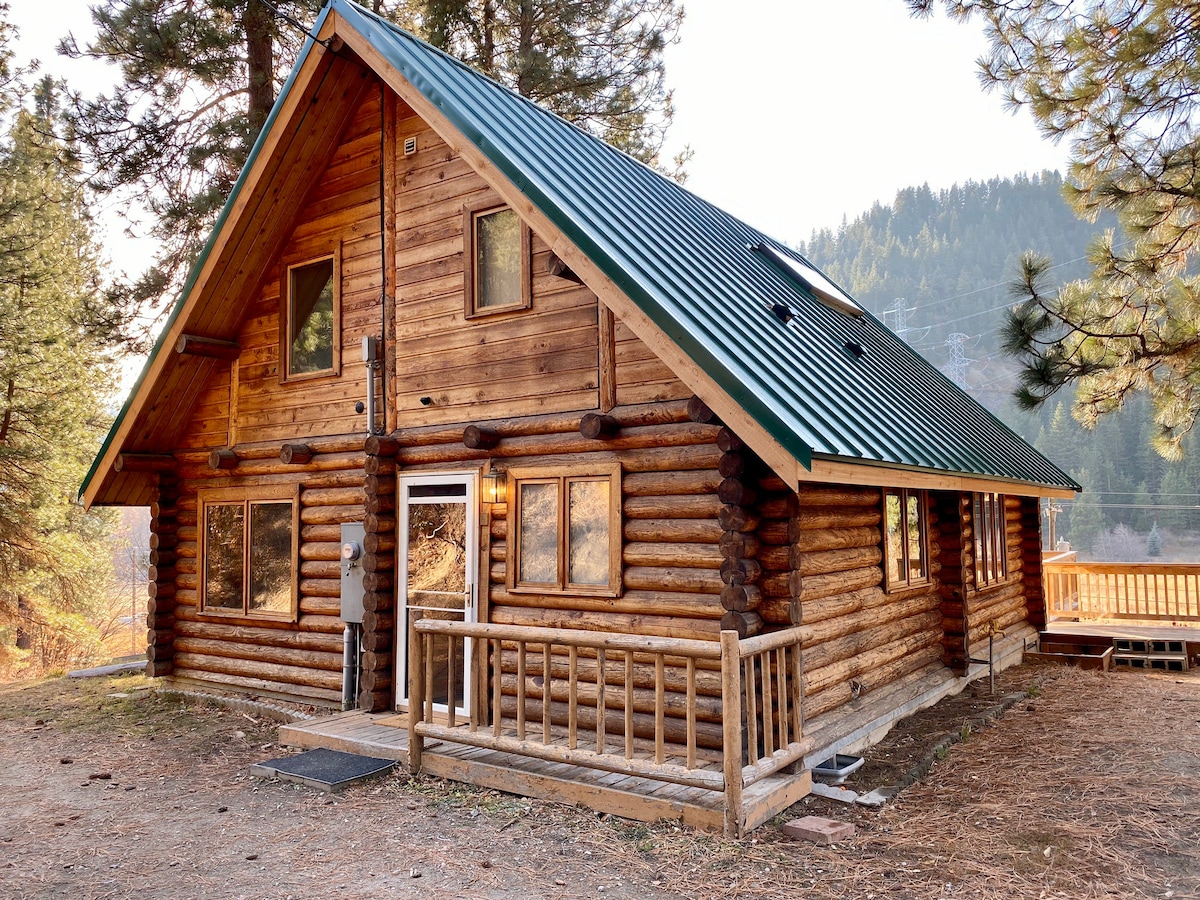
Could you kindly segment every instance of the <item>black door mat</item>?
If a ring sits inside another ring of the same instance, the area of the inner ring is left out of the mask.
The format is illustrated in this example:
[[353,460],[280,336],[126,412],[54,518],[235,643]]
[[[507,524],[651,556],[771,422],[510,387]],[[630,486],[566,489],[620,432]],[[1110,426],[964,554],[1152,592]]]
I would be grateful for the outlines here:
[[261,778],[277,778],[306,785],[323,791],[334,792],[340,791],[353,784],[392,770],[396,764],[393,760],[377,758],[320,748],[307,751],[291,756],[268,760],[250,767],[250,775]]

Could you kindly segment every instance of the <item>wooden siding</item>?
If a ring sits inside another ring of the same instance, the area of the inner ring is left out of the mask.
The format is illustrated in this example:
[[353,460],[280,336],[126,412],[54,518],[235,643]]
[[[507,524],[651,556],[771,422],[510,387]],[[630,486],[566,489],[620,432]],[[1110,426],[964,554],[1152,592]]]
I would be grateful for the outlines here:
[[[401,428],[500,417],[598,408],[597,298],[583,285],[548,274],[549,247],[535,233],[532,243],[532,309],[466,319],[464,296],[464,207],[489,202],[502,203],[497,194],[420,119],[410,116],[397,122],[396,272],[397,294],[395,403],[397,423]],[[404,141],[415,137],[418,149],[414,155],[403,157]]]
[[618,405],[647,403],[659,401],[685,399],[691,396],[692,392],[619,318],[615,323],[613,338],[615,350],[615,400]]
[[[315,434],[366,433],[366,416],[355,412],[355,403],[366,396],[366,370],[361,361],[361,338],[381,335],[383,328],[380,300],[382,285],[379,182],[381,118],[379,88],[368,91],[356,109],[325,170],[305,199],[292,233],[279,255],[266,269],[257,294],[237,335],[242,350],[237,366],[231,437],[237,443],[296,440]],[[282,382],[281,289],[286,268],[338,250],[341,254],[341,374]],[[186,446],[202,446],[194,429]]]

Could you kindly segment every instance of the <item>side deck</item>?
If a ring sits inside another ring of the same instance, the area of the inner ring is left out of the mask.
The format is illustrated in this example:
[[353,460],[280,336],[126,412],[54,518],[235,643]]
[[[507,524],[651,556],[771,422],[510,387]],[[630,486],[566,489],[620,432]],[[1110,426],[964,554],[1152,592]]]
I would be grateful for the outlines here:
[[[440,740],[426,740],[422,754],[422,770],[431,775],[468,784],[551,801],[577,805],[639,821],[674,820],[705,831],[721,831],[725,820],[724,795],[719,791],[681,785],[642,776],[621,774]],[[351,711],[280,727],[280,743],[304,749],[325,748],[395,760],[405,767],[410,767],[408,716],[404,714]],[[809,771],[794,775],[777,773],[748,786],[742,795],[746,831],[759,826],[809,793],[812,784]]]

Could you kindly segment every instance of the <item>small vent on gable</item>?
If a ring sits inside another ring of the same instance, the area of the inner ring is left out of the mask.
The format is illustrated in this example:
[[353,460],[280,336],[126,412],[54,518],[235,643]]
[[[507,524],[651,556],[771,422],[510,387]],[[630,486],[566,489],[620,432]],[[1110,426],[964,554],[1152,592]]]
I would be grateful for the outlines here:
[[404,138],[404,156],[408,157],[414,155],[417,150],[417,138],[414,136]]

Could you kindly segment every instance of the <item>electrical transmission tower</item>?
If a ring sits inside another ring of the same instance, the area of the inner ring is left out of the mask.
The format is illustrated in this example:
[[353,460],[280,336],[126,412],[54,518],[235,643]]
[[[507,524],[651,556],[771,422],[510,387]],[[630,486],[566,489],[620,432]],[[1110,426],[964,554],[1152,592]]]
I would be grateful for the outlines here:
[[948,350],[949,361],[947,367],[947,375],[956,385],[965,390],[969,387],[966,378],[969,365],[973,361],[965,356],[965,343],[970,339],[970,335],[956,331],[948,336],[946,342]]
[[905,339],[905,335],[909,330],[907,323],[907,313],[910,311],[915,311],[915,306],[911,308],[907,307],[905,298],[896,298],[892,305],[883,310],[885,319],[890,314],[895,317],[895,325],[893,330],[896,335],[902,339]]

